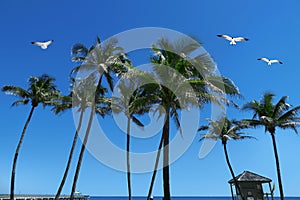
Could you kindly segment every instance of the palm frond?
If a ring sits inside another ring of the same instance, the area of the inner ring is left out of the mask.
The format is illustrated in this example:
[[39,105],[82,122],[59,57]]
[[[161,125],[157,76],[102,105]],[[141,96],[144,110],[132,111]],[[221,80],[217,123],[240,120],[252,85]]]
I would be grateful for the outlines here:
[[240,132],[238,134],[232,137],[234,140],[238,140],[249,139],[253,139],[257,140],[257,138],[252,136],[243,135],[243,134],[247,134],[248,133]]
[[260,120],[250,119],[245,119],[243,120],[242,121],[242,122],[249,125],[250,126],[256,127],[261,126],[263,126],[263,124]]
[[23,105],[27,105],[29,103],[29,99],[21,99],[19,100],[18,100],[12,103],[14,104],[10,105],[13,107],[14,106]]
[[298,107],[295,107],[281,115],[281,116],[278,117],[278,121],[284,121],[292,119],[296,117],[300,109],[300,106],[296,106]]
[[191,62],[191,63],[200,74],[198,75],[204,76],[208,75],[212,73],[216,70],[216,65],[210,55],[206,52],[198,55],[194,58],[191,60],[188,61]]
[[55,102],[52,108],[51,107],[51,111],[52,111],[56,114],[62,113],[69,109],[73,107],[74,103],[75,103],[76,106],[76,102],[75,101],[71,101],[73,100],[72,97],[72,92],[70,95],[66,96],[62,96],[56,101]]
[[209,128],[209,126],[203,125],[205,126],[201,126],[200,129],[199,127],[197,131],[200,132],[198,131],[208,130]]
[[264,93],[263,98],[261,100],[261,104],[263,105],[267,105],[272,104],[273,98],[275,95],[275,94],[269,92],[265,92],[267,93]]
[[174,53],[178,53],[176,54],[180,55],[180,53],[185,53],[183,54],[188,55],[190,54],[196,50],[201,46],[200,43],[189,37],[181,37],[177,39],[173,42],[173,46]]
[[84,61],[86,57],[84,56],[75,56],[71,58],[71,61],[74,62],[80,62]]
[[[245,128],[249,128],[249,126],[245,123],[240,121],[234,120],[230,120],[226,117],[222,117],[217,120],[209,120],[209,126],[201,126],[197,131],[208,130],[208,133],[204,135],[204,138],[213,139],[215,140],[220,139],[224,145],[226,141],[232,139],[237,140],[249,138],[252,138],[252,136],[247,136],[245,132],[240,132],[240,130]],[[203,135],[202,138],[203,140]]]
[[81,43],[77,43],[75,44],[74,44],[71,50],[71,54],[74,55],[80,54],[80,52],[83,56],[84,57],[88,54],[89,50],[86,46]]
[[10,85],[7,85],[2,87],[2,91],[9,95],[13,95],[18,96],[22,98],[28,98],[30,97],[30,93],[24,89],[22,88]]
[[131,118],[134,123],[141,127],[144,127],[144,125],[139,119],[132,115]]
[[225,77],[221,76],[209,75],[211,76],[207,76],[207,80],[208,80],[206,83],[210,88],[212,91],[223,94],[228,94],[228,95],[241,97],[241,95],[238,88],[237,87],[233,82],[233,81]]
[[275,106],[274,109],[272,116],[273,117],[280,117],[278,116],[282,115],[283,112],[289,109],[290,105],[286,103],[287,96],[283,96],[278,102]]
[[218,140],[220,138],[219,135],[217,135],[209,133],[210,134],[201,134],[201,138],[198,140],[201,141],[205,139],[207,139]]
[[96,39],[97,44],[101,44],[101,40],[99,36],[97,34]]
[[77,73],[80,69],[81,65],[74,67],[71,71],[69,75],[72,76],[72,75]]
[[291,128],[294,132],[298,134],[297,126],[298,126],[300,125],[300,121],[295,122],[295,121],[291,122],[288,122],[279,124],[278,127],[282,128],[283,129],[289,129]]
[[252,119],[254,119],[258,116],[262,115],[261,107],[260,106],[259,102],[258,102],[255,100],[251,101],[253,102],[249,102],[243,105],[244,106],[240,109],[242,110],[246,110],[253,111],[253,115]]

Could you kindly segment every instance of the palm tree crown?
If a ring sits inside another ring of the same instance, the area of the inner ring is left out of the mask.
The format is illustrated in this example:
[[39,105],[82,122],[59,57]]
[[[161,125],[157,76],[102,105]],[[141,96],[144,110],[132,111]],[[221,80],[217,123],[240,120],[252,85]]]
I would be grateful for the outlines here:
[[225,117],[223,117],[218,120],[214,121],[215,120],[209,120],[209,126],[201,126],[197,131],[208,130],[208,134],[202,134],[201,139],[199,140],[207,139],[211,139],[216,140],[220,139],[222,142],[222,144],[226,144],[228,140],[239,140],[247,138],[254,138],[251,136],[246,136],[244,132],[240,132],[242,129],[249,128],[249,126],[239,121],[235,120],[230,120]]
[[102,75],[104,75],[107,81],[108,85],[111,90],[113,89],[113,79],[111,76],[111,71],[117,75],[121,75],[127,71],[124,61],[124,54],[122,51],[123,49],[117,45],[118,43],[117,38],[112,38],[102,43],[98,36],[97,39],[97,44],[89,48],[80,43],[75,44],[72,49],[72,53],[73,57],[72,60],[80,64],[71,71],[71,75],[77,73],[80,71],[88,71],[94,74],[100,74],[100,79],[102,79]]
[[273,104],[274,97],[275,95],[271,93],[265,93],[263,97],[260,102],[254,100],[251,102],[245,104],[242,109],[245,110],[249,110],[253,112],[253,117],[251,120],[247,120],[253,127],[260,126],[265,126],[265,131],[270,133],[275,134],[276,127],[284,129],[291,129],[297,133],[296,127],[300,124],[300,119],[297,114],[300,109],[300,106],[292,108],[292,106],[286,102],[288,97],[284,96],[275,104]]
[[43,76],[38,77],[34,76],[30,77],[28,81],[29,83],[29,87],[27,90],[20,87],[9,85],[4,86],[2,89],[7,94],[18,96],[20,99],[16,101],[12,104],[12,106],[16,106],[21,104],[26,105],[30,102],[33,107],[37,107],[40,103],[44,107],[48,105],[54,105],[57,100],[59,99],[60,95],[60,91],[56,89],[56,87],[53,82],[55,81],[55,79],[46,74],[41,75]]

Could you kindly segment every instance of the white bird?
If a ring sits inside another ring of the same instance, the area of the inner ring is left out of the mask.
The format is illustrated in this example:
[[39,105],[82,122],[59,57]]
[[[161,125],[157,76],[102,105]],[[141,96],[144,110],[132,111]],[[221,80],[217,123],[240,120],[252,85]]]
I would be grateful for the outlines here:
[[273,59],[271,60],[267,58],[261,57],[263,58],[259,58],[256,60],[261,60],[267,62],[268,65],[272,65],[270,64],[275,63],[284,64],[282,62],[276,59]]
[[230,45],[235,45],[237,41],[238,42],[243,41],[248,41],[249,39],[248,38],[240,37],[234,37],[236,38],[226,35],[217,35],[217,36],[225,39],[230,41]]
[[47,40],[49,41],[39,42],[30,42],[33,44],[39,46],[43,49],[47,49],[48,47],[54,40]]

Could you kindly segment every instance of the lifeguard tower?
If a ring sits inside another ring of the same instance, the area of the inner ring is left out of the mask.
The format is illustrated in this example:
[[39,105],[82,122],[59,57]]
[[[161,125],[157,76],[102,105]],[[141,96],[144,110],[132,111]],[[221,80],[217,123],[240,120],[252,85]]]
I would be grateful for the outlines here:
[[[273,192],[274,188],[271,187],[271,184],[272,180],[268,178],[262,176],[248,171],[244,171],[244,172],[237,176],[236,177],[237,182],[240,188],[242,195],[244,198],[244,200],[263,200],[268,199],[270,194],[272,200],[274,199],[273,196]],[[237,200],[242,200],[241,196],[237,188],[233,179],[232,179],[228,181],[230,185],[232,197],[232,200],[235,200],[235,196]],[[263,183],[268,183],[270,191],[269,193],[264,193],[263,190],[262,184],[265,184]],[[233,187],[235,187],[236,196],[234,193]]]

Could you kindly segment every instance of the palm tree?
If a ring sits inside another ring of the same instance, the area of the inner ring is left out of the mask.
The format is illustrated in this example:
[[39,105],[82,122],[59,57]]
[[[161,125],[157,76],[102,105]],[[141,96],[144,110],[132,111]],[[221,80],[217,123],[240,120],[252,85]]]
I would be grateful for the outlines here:
[[[172,118],[179,131],[181,132],[178,110],[187,109],[192,105],[196,105],[200,107],[209,102],[215,102],[226,101],[226,103],[231,101],[216,95],[212,95],[210,91],[214,91],[217,94],[224,94],[226,93],[234,95],[239,94],[238,90],[234,84],[228,79],[224,77],[217,76],[212,73],[214,70],[214,64],[209,55],[204,53],[198,55],[192,59],[188,57],[201,46],[199,43],[187,37],[177,39],[172,44],[166,39],[161,39],[152,48],[155,53],[151,60],[154,64],[154,71],[161,83],[153,84],[148,85],[145,93],[152,94],[153,103],[161,105],[164,109],[165,113],[164,120],[164,124],[162,132],[162,137],[156,159],[155,168],[153,172],[150,188],[148,194],[148,199],[150,198],[157,169],[159,156],[160,152],[160,148],[163,148],[163,177],[164,199],[169,200],[170,196],[169,169],[169,148],[170,126],[170,119]],[[165,85],[174,85],[174,81],[184,83],[171,90],[176,90],[176,95]],[[161,65],[166,65],[179,73],[171,73]],[[189,91],[186,86],[192,86],[193,91]],[[222,82],[225,88],[222,89],[220,82]],[[210,81],[207,80],[204,76],[209,77]],[[194,92],[195,96],[192,95]]]
[[[89,106],[91,106],[91,102],[93,99],[93,95],[95,90],[93,86],[95,81],[90,79],[78,80],[77,81],[73,78],[71,78],[72,83],[71,84],[73,88],[68,96],[62,96],[61,98],[52,109],[56,114],[58,114],[72,108],[77,108],[77,110],[80,114],[78,123],[73,139],[66,167],[60,184],[56,194],[55,199],[59,199],[67,177],[73,156],[79,132],[81,128],[84,113]],[[97,113],[104,117],[106,108],[102,107],[97,108]],[[103,100],[99,99],[98,103],[102,102],[103,104]],[[106,91],[103,87],[103,93]]]
[[14,102],[12,106],[22,105],[26,105],[31,102],[31,109],[24,126],[14,155],[12,170],[11,178],[10,199],[13,200],[14,198],[15,181],[15,177],[17,161],[20,149],[23,142],[27,127],[32,117],[33,113],[35,109],[41,103],[43,107],[48,106],[53,106],[60,96],[60,91],[57,90],[54,84],[55,79],[45,74],[41,76],[37,77],[33,76],[29,78],[28,83],[29,81],[29,87],[27,90],[20,87],[15,86],[7,85],[2,88],[2,91],[6,92],[7,94],[11,94],[19,97],[20,99]]
[[234,120],[230,120],[225,117],[223,117],[218,120],[214,121],[215,120],[210,120],[209,122],[209,126],[202,126],[197,130],[199,131],[208,130],[208,134],[202,134],[202,136],[200,140],[206,139],[221,140],[223,147],[224,152],[226,161],[227,164],[235,185],[237,188],[239,194],[241,195],[242,199],[244,199],[244,197],[243,197],[238,183],[228,156],[227,145],[228,140],[232,139],[235,140],[239,140],[247,138],[254,138],[250,136],[245,136],[243,132],[240,132],[241,129],[248,128],[248,126],[238,121]]
[[141,115],[149,111],[150,108],[146,107],[147,98],[143,96],[139,96],[138,94],[140,82],[142,82],[143,78],[146,74],[140,71],[132,66],[128,62],[127,68],[129,69],[128,72],[123,75],[118,85],[119,97],[113,97],[112,104],[112,108],[114,113],[124,112],[127,119],[127,127],[126,148],[126,152],[127,174],[127,182],[129,198],[127,199],[132,200],[131,183],[130,157],[130,147],[131,125],[131,120],[140,127],[144,127],[143,123],[134,115]]
[[109,87],[112,91],[113,85],[113,79],[111,76],[111,71],[118,75],[124,73],[126,69],[125,70],[124,64],[120,58],[122,48],[117,46],[118,41],[114,38],[110,39],[106,43],[102,44],[98,36],[97,39],[97,44],[89,49],[81,44],[75,44],[72,49],[72,53],[74,56],[72,60],[80,62],[80,65],[72,70],[71,74],[77,73],[81,71],[90,72],[87,78],[91,76],[95,77],[95,76],[99,75],[98,83],[96,85],[95,94],[94,99],[91,104],[90,114],[86,131],[81,148],[72,185],[72,189],[70,197],[73,200],[79,174],[81,166],[82,160],[85,150],[85,146],[88,140],[92,123],[96,109],[97,99],[99,98],[101,91],[101,86],[103,75],[106,79]]
[[280,195],[281,200],[284,200],[284,195],[281,177],[280,167],[276,141],[275,134],[276,128],[287,129],[291,129],[297,133],[296,127],[300,124],[300,119],[297,115],[299,110],[300,110],[300,106],[293,107],[286,102],[288,96],[284,96],[275,104],[273,104],[274,97],[275,95],[271,93],[265,93],[260,101],[254,100],[245,104],[242,109],[245,110],[249,110],[254,113],[253,118],[244,120],[254,127],[262,126],[265,128],[265,132],[269,132],[271,136],[272,140],[273,147],[276,165],[278,182],[279,189]]

